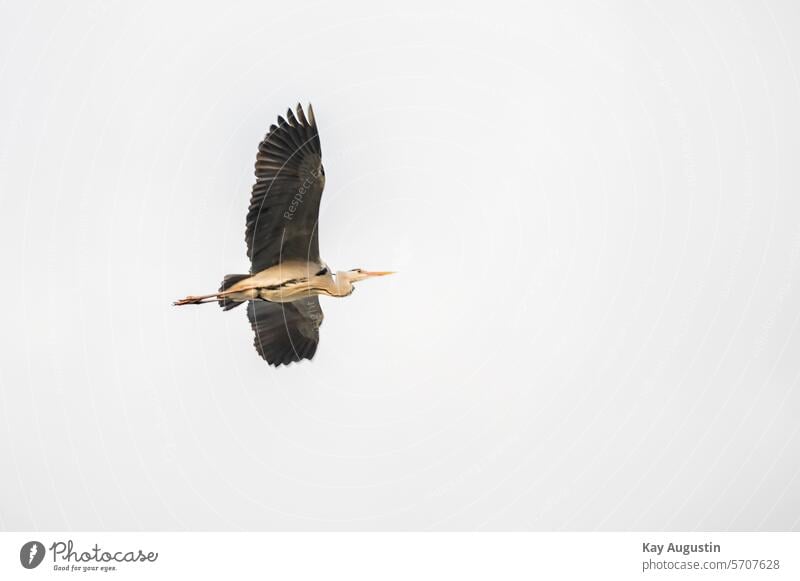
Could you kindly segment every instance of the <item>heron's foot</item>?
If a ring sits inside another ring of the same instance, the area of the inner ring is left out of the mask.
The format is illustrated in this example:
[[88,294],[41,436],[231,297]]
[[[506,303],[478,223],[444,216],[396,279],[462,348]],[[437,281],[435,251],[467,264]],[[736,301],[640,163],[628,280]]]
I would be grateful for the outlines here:
[[184,298],[173,302],[173,305],[176,306],[191,304],[198,304],[202,303],[205,297],[192,296],[188,296]]

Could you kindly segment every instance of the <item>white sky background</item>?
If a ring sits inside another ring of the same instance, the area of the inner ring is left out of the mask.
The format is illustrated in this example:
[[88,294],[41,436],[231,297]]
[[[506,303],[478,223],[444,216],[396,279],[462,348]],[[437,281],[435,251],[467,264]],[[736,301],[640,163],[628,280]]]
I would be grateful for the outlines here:
[[[797,529],[800,516],[800,332],[800,107],[800,15],[794,2],[544,2],[525,7],[494,2],[450,9],[433,2],[373,3],[97,3],[5,3],[0,20],[0,255],[4,274],[0,372],[0,529]],[[394,269],[401,274],[361,284],[351,298],[322,300],[326,317],[315,361],[274,370],[257,356],[244,309],[224,313],[214,306],[173,309],[174,298],[214,290],[225,273],[247,272],[243,230],[257,144],[277,115],[299,100],[316,106],[327,176],[320,226],[322,255],[333,268]]]

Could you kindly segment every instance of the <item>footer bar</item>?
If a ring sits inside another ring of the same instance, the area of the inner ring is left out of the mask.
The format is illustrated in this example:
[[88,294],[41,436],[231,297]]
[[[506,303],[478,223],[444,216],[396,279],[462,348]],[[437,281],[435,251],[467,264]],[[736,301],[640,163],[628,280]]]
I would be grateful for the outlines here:
[[330,533],[308,532],[280,533],[166,533],[52,532],[32,533],[0,533],[0,579],[166,579],[197,578],[305,580],[385,580],[454,579],[461,580],[604,579],[758,579],[779,580],[800,579],[800,533],[648,533],[438,532]]

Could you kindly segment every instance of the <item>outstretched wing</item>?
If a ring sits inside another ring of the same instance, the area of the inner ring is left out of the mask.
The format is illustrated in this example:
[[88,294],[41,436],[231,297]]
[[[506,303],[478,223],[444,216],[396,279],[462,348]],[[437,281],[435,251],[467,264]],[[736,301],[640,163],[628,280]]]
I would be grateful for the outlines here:
[[255,300],[248,303],[248,316],[255,335],[254,345],[259,354],[271,365],[278,366],[305,359],[312,359],[316,351],[319,340],[319,328],[324,317],[317,296],[310,297],[287,303],[277,303]]
[[279,117],[277,125],[273,125],[259,147],[255,169],[257,180],[253,188],[247,219],[246,238],[252,274],[285,261],[293,259],[320,263],[317,225],[320,202],[325,180],[321,159],[321,146],[312,107],[308,106],[308,118],[304,115],[302,107],[298,104],[296,117],[289,108],[286,119]]

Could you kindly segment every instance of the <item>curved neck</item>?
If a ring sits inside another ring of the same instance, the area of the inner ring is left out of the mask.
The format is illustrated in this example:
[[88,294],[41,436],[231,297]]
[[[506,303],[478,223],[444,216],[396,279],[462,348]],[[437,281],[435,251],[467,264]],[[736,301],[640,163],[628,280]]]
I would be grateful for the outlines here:
[[323,294],[334,297],[344,297],[352,294],[354,287],[351,281],[340,273],[336,275],[327,275],[315,277],[311,282],[312,288]]

